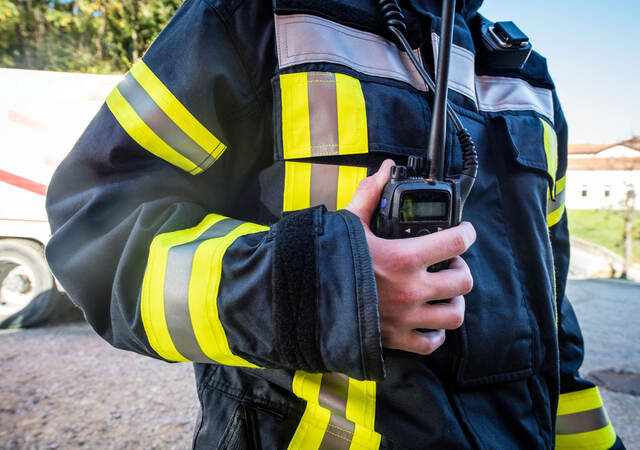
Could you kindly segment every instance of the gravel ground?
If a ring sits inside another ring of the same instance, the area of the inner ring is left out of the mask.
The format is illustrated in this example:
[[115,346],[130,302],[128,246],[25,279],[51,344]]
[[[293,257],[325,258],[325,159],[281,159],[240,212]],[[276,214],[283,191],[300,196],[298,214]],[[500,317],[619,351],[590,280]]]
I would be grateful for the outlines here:
[[[89,448],[93,449],[132,448],[189,448],[198,410],[192,370],[190,364],[169,364],[114,349],[94,334],[86,324],[80,323],[40,329],[0,333],[0,359],[2,366],[0,381],[0,449],[45,448]],[[583,367],[583,374],[608,368],[625,369],[640,373],[640,284],[599,280],[571,281],[568,292],[582,324],[587,354]],[[640,397],[601,389],[612,422],[630,450],[640,448]]]
[[127,449],[132,448],[189,448],[198,410],[193,371],[190,364],[170,364],[115,349],[102,340],[84,323],[0,334],[0,359],[2,363],[2,374],[0,378],[0,449],[51,448]]

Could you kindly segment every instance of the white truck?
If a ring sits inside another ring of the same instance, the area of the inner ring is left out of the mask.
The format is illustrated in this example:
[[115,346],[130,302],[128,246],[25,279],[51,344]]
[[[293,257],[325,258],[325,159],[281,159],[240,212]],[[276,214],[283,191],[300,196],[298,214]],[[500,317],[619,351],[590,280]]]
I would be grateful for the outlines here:
[[0,328],[32,325],[46,320],[51,316],[69,310],[68,303],[60,294],[61,289],[52,276],[44,258],[44,247],[50,234],[45,207],[46,188],[56,167],[68,152],[101,105],[108,94],[122,77],[118,75],[96,75],[13,69],[0,69],[0,323]]

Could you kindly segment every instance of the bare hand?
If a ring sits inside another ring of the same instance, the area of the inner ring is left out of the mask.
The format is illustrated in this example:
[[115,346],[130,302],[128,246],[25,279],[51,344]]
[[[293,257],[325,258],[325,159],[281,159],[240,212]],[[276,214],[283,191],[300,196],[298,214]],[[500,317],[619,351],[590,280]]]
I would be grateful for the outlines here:
[[[467,265],[460,256],[474,243],[476,235],[473,226],[467,222],[446,230],[420,237],[389,240],[376,237],[369,228],[371,218],[379,202],[381,192],[388,179],[393,160],[386,160],[377,173],[363,180],[350,203],[345,208],[358,216],[363,224],[376,278],[382,342],[384,347],[412,352],[425,355],[431,353],[444,343],[446,329],[456,329],[462,325],[464,318],[465,302],[463,296],[473,288],[473,280]],[[451,260],[449,268],[435,273],[427,272],[427,267],[444,260]],[[447,299],[451,301],[433,304],[429,301]],[[423,332],[417,329],[427,329],[435,331]]]

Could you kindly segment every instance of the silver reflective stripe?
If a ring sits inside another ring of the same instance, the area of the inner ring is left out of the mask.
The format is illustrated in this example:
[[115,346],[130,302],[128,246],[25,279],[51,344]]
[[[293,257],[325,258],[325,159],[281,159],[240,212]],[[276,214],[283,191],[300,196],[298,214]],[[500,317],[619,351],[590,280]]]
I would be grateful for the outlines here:
[[192,326],[188,300],[192,266],[195,253],[200,244],[206,240],[218,238],[226,235],[245,222],[232,219],[223,219],[213,225],[195,240],[185,244],[172,247],[168,252],[165,275],[164,293],[164,306],[167,325],[169,333],[174,344],[179,353],[190,361],[203,362],[214,362],[204,354],[198,343]]
[[[453,44],[451,51],[449,82],[449,88],[468,97],[475,103],[480,111],[493,112],[498,112],[510,110],[532,110],[544,116],[554,123],[554,115],[552,91],[548,89],[535,87],[521,79],[508,77],[490,76],[475,76],[475,54],[463,47]],[[437,62],[439,44],[439,36],[432,32],[432,40],[434,56],[434,66]]]
[[[341,64],[365,74],[403,81],[422,91],[426,91],[426,87],[407,55],[403,54],[393,43],[376,34],[355,29],[317,16],[303,14],[275,15],[278,61],[280,69],[303,63],[324,62]],[[414,50],[415,55],[420,59],[419,52]]]
[[335,78],[335,74],[328,72],[309,72],[307,75],[307,85],[309,109],[310,143],[312,157],[314,155],[339,154],[338,135],[338,125],[337,98]]
[[609,424],[609,419],[603,406],[595,409],[571,414],[557,416],[556,429],[556,434],[560,435],[573,434],[597,430],[603,428]]
[[346,416],[346,408],[348,395],[349,381],[347,376],[339,373],[325,373],[322,377],[322,381],[319,393],[319,404],[333,412],[334,411]]
[[333,211],[337,210],[337,189],[339,174],[339,165],[311,164],[310,195],[310,207],[324,204],[328,210]]
[[[523,80],[516,78],[492,76],[476,76],[476,89],[478,101],[478,108],[483,111],[496,112],[510,110],[533,110],[546,117],[554,124],[554,113],[553,106],[552,91],[548,89],[535,87]],[[451,60],[452,68],[455,64],[455,61]]]
[[320,450],[345,450],[349,449],[355,429],[355,424],[346,418],[346,414],[349,384],[349,380],[346,375],[338,373],[323,373],[318,399],[321,406],[331,411],[330,419],[326,429],[320,446]]
[[153,132],[168,145],[176,151],[204,170],[210,167],[216,160],[212,156],[217,149],[212,149],[211,154],[194,141],[168,117],[129,72],[118,85],[119,91],[138,115]]
[[556,194],[556,196],[555,200],[548,198],[547,205],[547,214],[551,214],[552,213],[563,206],[565,202],[565,198],[566,192],[567,191],[563,190],[562,191]]
[[319,448],[321,450],[347,450],[350,448],[355,428],[355,424],[344,417],[332,413]]
[[[451,59],[448,85],[450,90],[454,90],[466,96],[475,103],[477,103],[475,85],[475,56],[472,52],[460,46],[453,44],[451,50]],[[439,37],[436,33],[432,33],[432,44],[434,56],[434,65],[437,71],[437,66],[439,46]]]

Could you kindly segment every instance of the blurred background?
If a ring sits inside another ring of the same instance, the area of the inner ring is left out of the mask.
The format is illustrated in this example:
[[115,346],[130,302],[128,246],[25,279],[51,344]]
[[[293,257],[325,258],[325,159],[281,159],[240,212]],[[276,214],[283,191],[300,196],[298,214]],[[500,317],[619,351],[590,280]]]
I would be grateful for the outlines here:
[[[49,273],[42,251],[50,234],[43,203],[51,174],[125,72],[142,54],[180,5],[181,0],[0,0],[0,368],[0,448],[188,448],[197,414],[197,397],[189,364],[170,365],[112,349],[90,330]],[[572,258],[568,293],[583,327],[586,351],[582,374],[599,384],[611,419],[629,449],[640,448],[640,252],[640,103],[640,50],[637,27],[640,22],[640,4],[634,0],[579,0],[520,2],[501,0],[485,0],[480,12],[492,21],[513,20],[530,38],[535,50],[545,55],[569,124],[570,138],[566,202],[572,239]]]

